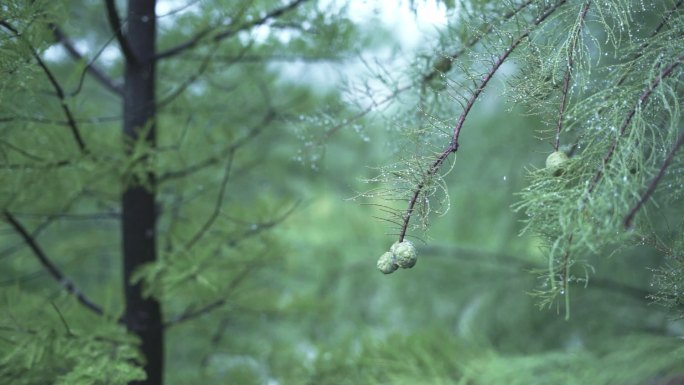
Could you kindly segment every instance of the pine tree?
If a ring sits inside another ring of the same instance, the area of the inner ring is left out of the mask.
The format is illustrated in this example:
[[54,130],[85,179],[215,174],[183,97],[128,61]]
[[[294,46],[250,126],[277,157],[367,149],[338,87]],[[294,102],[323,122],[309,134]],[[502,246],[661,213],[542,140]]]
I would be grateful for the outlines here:
[[[198,2],[163,15],[139,1],[117,11],[117,2],[74,4],[46,1],[15,1],[1,7],[0,82],[2,257],[3,283],[0,374],[3,383],[161,383],[160,351],[166,354],[166,383],[451,384],[669,384],[681,382],[681,333],[682,285],[682,59],[683,1],[581,0],[442,1],[450,19],[436,39],[426,38],[408,70],[364,64],[376,74],[344,97],[361,108],[350,113],[337,96],[313,94],[309,88],[279,76],[279,61],[333,59],[366,45],[349,21],[330,15],[310,2]],[[282,229],[300,194],[295,185],[283,126],[292,124],[303,141],[298,156],[315,168],[323,157],[334,168],[329,183],[345,184],[344,176],[364,174],[357,160],[367,153],[394,157],[367,179],[372,184],[362,218],[349,207],[330,219],[331,198],[315,200],[316,223],[294,217],[294,228]],[[348,151],[324,143],[357,132],[371,144]],[[367,254],[370,244],[378,255],[385,254],[389,277],[379,275]],[[374,238],[379,226],[368,220],[370,210],[390,226],[391,240]],[[148,55],[155,77],[135,58]],[[52,57],[58,43],[71,58]],[[141,46],[156,41],[155,52]],[[418,13],[423,3],[410,1]],[[137,32],[148,38],[131,40]]]

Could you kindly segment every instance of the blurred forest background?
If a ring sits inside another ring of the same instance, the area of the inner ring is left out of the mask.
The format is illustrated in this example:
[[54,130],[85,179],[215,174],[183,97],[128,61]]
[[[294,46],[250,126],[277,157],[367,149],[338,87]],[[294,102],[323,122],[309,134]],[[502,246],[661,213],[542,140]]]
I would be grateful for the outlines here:
[[[684,158],[681,153],[684,7],[682,0],[538,1],[414,1],[406,2],[274,0],[95,1],[8,0],[0,8],[0,384],[23,384],[555,384],[684,385],[683,321],[684,245],[682,226]],[[419,253],[416,267],[384,276],[376,268],[377,258],[397,240],[409,198],[418,188],[419,202],[407,230]],[[449,142],[460,114],[467,119],[455,148],[437,173],[429,167]],[[661,171],[665,176],[637,210],[635,225],[623,227],[622,220]],[[571,156],[562,172],[549,172],[544,160],[556,150]],[[624,149],[610,146],[622,126],[634,129]],[[590,220],[582,216],[585,203],[594,210]]]

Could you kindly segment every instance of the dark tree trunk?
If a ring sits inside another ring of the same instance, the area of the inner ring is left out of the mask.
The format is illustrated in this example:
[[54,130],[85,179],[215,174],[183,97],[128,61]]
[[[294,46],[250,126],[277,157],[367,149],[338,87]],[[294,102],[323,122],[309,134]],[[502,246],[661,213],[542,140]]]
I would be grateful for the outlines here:
[[[143,298],[141,284],[130,285],[131,274],[142,265],[156,260],[156,217],[155,194],[156,187],[155,176],[151,173],[145,181],[133,180],[125,188],[122,199],[123,275],[125,291],[125,307],[124,322],[129,331],[137,335],[141,342],[141,350],[145,358],[145,368],[147,379],[135,384],[161,385],[163,374],[164,344],[160,303],[155,298]],[[126,57],[124,99],[124,137],[128,140],[135,140],[145,134],[145,140],[154,145],[155,139],[155,45],[156,29],[154,0],[128,0],[126,29],[131,56]]]

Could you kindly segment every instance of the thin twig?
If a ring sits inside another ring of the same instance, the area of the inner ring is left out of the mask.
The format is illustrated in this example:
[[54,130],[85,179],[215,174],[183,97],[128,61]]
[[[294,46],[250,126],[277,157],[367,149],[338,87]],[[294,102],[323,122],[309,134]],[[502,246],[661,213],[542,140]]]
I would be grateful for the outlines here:
[[223,179],[220,185],[219,191],[214,209],[212,213],[203,225],[187,243],[185,247],[188,251],[197,243],[216,220],[221,212],[226,188],[229,180],[233,162],[235,151],[231,151],[229,155],[227,164],[224,173]]
[[[452,61],[464,54],[466,50],[474,46],[482,40],[486,36],[493,31],[496,24],[500,24],[509,20],[518,14],[530,5],[535,0],[527,0],[505,14],[498,20],[486,23],[486,27],[483,31],[479,32],[468,41],[459,49],[445,57],[443,59]],[[423,82],[428,82],[437,76],[441,75],[444,71],[438,68],[433,68],[432,70],[423,76]]]
[[226,290],[224,297],[214,301],[196,310],[188,309],[180,314],[163,323],[164,328],[177,325],[177,324],[199,317],[212,311],[224,305],[229,299],[228,295],[247,277],[254,267],[254,264],[250,264],[241,272],[235,277],[231,281]]
[[[577,25],[573,34],[568,54],[567,66],[563,81],[563,85],[557,126],[554,147],[554,151],[559,151],[560,143],[560,135],[563,128],[564,118],[570,83],[574,66],[574,54],[578,40],[582,31],[588,11],[591,5],[591,0],[589,0],[584,5],[580,11],[579,18],[579,25]],[[561,268],[562,272],[561,281],[564,287],[562,291],[565,299],[565,319],[569,321],[570,313],[569,273],[570,267],[571,248],[573,237],[572,231],[568,237],[567,247],[563,255]]]
[[[122,85],[117,83],[94,64],[94,58],[93,60],[88,61],[84,70],[91,74],[94,78],[108,90],[119,96],[123,96],[123,89]],[[85,57],[77,49],[69,37],[63,32],[59,26],[51,23],[49,26],[52,30],[56,41],[62,44],[72,58],[78,61],[86,61]]]
[[264,117],[265,118],[244,137],[230,144],[217,155],[209,157],[183,169],[173,171],[169,171],[159,176],[157,180],[159,184],[175,179],[182,178],[218,163],[228,155],[242,146],[246,144],[264,130],[265,126],[269,124],[277,116],[276,112],[269,110]]
[[[277,18],[290,11],[297,8],[300,5],[311,0],[296,0],[285,6],[278,8],[267,13],[262,17],[234,29],[229,29],[213,36],[210,40],[212,42],[218,42],[235,35],[239,32],[245,30],[265,24],[272,19]],[[208,28],[199,32],[187,41],[180,44],[157,53],[154,59],[162,59],[178,55],[183,52],[196,46],[206,37],[212,32],[214,28]]]
[[[355,114],[332,127],[325,132],[322,138],[316,141],[316,144],[320,144],[328,140],[338,131],[342,128],[362,118],[371,112],[396,99],[396,97],[405,92],[414,88],[417,84],[414,83],[398,87],[389,95],[378,101],[374,100],[365,108]],[[504,22],[509,20],[531,4],[534,0],[527,0],[514,9],[507,13],[500,19],[496,22],[488,23],[484,31],[483,31],[464,44],[461,48],[453,52],[442,59],[453,61],[465,53],[467,49],[471,48],[478,43],[493,30],[495,24]],[[427,83],[436,76],[440,75],[442,71],[434,67],[431,71],[423,75],[421,84]]]
[[5,210],[3,214],[6,220],[22,238],[33,252],[43,266],[58,283],[70,294],[76,297],[77,300],[88,309],[99,315],[104,315],[104,311],[101,307],[91,300],[82,292],[77,288],[75,284],[60,271],[55,264],[53,264],[36,241],[26,229],[10,212]]
[[[226,243],[228,246],[235,247],[241,241],[256,235],[277,225],[286,219],[299,207],[300,201],[297,201],[287,210],[279,216],[266,222],[252,223],[248,229],[241,232],[238,236],[227,239]],[[228,217],[228,219],[238,223],[249,224],[249,222],[235,218]]]
[[[671,9],[666,12],[663,18],[652,34],[648,37],[650,38],[645,40],[635,52],[636,52],[632,60],[636,60],[643,56],[647,52],[648,52],[646,48],[651,44],[652,38],[656,36],[667,23],[674,12],[680,7],[684,4],[684,0],[679,0]],[[624,74],[617,83],[617,86],[621,86],[628,77],[628,73]]]
[[574,67],[574,60],[573,58],[576,47],[577,41],[581,33],[587,13],[591,4],[591,1],[587,1],[584,5],[579,15],[580,23],[576,28],[573,35],[568,54],[567,67],[564,77],[563,82],[561,100],[559,108],[559,114],[555,139],[554,150],[558,152],[560,145],[560,134],[562,130],[564,121],[564,117],[571,78]]
[[66,334],[70,336],[74,336],[74,334],[71,330],[65,318],[62,313],[54,302],[55,301],[51,301],[50,303],[58,315],[65,328],[66,332]]
[[660,181],[673,160],[675,155],[684,143],[684,132],[681,133],[677,141],[666,157],[656,176],[652,179],[647,188],[638,201],[631,209],[624,219],[624,225],[627,229],[631,228],[632,222],[636,214],[655,191]]
[[[509,56],[530,33],[532,29],[529,28],[516,38],[495,61],[491,69],[487,72],[474,91],[465,106],[455,125],[451,140],[448,146],[440,153],[424,175],[423,181],[417,185],[410,200],[404,215],[403,222],[399,236],[399,242],[403,241],[406,235],[409,223],[419,196],[429,179],[438,172],[444,162],[450,154],[456,152],[459,146],[458,139],[463,125],[469,113],[475,102],[486,87],[488,83]],[[560,0],[553,5],[547,8],[542,15],[533,20],[532,27],[538,26],[563,4],[567,1],[565,0]]]
[[[215,54],[216,50],[211,50],[204,58],[204,60],[200,63],[199,67],[195,73],[191,75],[184,81],[172,92],[157,102],[157,111],[162,110],[165,106],[169,104],[184,92],[191,85],[203,75],[209,67]],[[245,54],[252,46],[248,43],[241,51],[238,55],[236,61],[240,60],[240,56]]]

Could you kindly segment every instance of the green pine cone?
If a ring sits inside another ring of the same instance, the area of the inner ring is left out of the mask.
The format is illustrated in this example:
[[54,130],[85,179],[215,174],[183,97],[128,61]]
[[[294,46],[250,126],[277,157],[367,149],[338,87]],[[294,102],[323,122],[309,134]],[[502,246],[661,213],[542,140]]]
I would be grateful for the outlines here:
[[397,265],[402,268],[412,268],[416,264],[417,260],[417,253],[415,247],[412,242],[408,241],[404,241],[402,242],[397,242],[392,245],[390,251],[394,256],[396,260]]
[[390,252],[384,252],[380,257],[377,262],[377,268],[384,274],[390,274],[396,270],[398,266],[395,262],[395,256]]
[[563,166],[569,159],[566,153],[562,151],[555,151],[548,156],[546,160],[546,168],[552,172],[556,176],[560,176],[564,170]]

